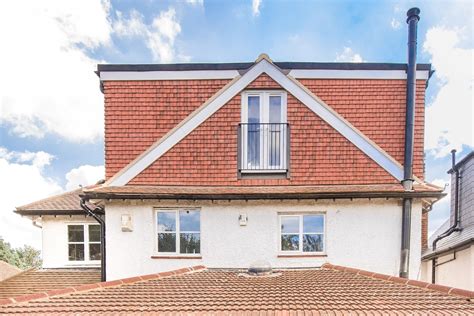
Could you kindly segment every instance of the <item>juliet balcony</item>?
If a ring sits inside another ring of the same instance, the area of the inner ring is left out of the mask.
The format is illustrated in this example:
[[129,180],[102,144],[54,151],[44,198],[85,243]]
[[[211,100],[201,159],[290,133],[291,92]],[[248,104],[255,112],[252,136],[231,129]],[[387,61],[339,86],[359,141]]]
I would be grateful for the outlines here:
[[266,174],[270,175],[277,174],[288,174],[289,169],[290,127],[288,123],[241,123],[238,127],[238,171],[239,175],[259,174]]

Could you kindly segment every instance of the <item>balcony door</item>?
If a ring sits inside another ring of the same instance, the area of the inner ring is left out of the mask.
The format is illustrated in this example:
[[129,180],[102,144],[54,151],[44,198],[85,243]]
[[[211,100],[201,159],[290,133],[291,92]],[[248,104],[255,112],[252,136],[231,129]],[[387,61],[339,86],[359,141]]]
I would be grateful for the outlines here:
[[286,99],[286,93],[281,91],[250,91],[243,94],[242,111],[242,156],[243,168],[250,171],[286,171],[286,134],[287,130]]

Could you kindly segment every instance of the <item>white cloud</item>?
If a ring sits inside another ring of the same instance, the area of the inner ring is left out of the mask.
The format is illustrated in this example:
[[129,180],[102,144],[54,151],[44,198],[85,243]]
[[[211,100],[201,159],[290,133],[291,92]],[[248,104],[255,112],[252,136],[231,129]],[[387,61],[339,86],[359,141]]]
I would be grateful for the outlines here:
[[392,19],[390,24],[393,29],[397,30],[401,28],[401,24],[397,19],[393,18]]
[[342,52],[336,54],[336,58],[335,61],[338,62],[354,62],[358,63],[363,62],[363,60],[360,54],[356,53],[349,47],[344,47]]
[[175,40],[181,31],[181,27],[177,18],[175,8],[170,8],[166,11],[162,11],[155,17],[150,25],[146,25],[142,15],[136,11],[130,11],[129,18],[125,18],[121,12],[117,12],[117,18],[113,25],[113,30],[118,36],[129,37],[136,37],[144,39],[147,47],[149,48],[155,61],[165,63],[184,59],[188,61],[189,57],[176,53]]
[[93,72],[98,61],[88,56],[85,51],[95,49],[102,45],[110,45],[110,26],[107,18],[109,3],[98,1],[0,1],[0,40],[3,44],[0,53],[1,68],[0,77],[0,124],[9,126],[11,133],[24,137],[42,137],[48,133],[53,133],[72,141],[92,141],[101,136],[103,119],[102,96],[99,90],[98,81]]
[[198,5],[202,6],[204,4],[204,0],[186,0],[186,3],[193,5]]
[[[63,192],[63,189],[57,180],[47,177],[44,171],[45,167],[49,166],[53,160],[54,156],[43,151],[35,152],[23,151],[25,152],[10,151],[4,147],[0,147],[0,192],[2,192],[2,197],[0,200],[0,234],[4,239],[15,247],[23,246],[25,244],[31,245],[41,250],[41,230],[33,226],[31,220],[22,217],[17,214],[13,213],[15,207],[24,205]],[[79,184],[84,186],[96,183],[99,179],[103,179],[104,175],[104,166],[97,166],[84,165],[70,170],[66,175],[66,190],[72,190],[78,188]]]
[[105,170],[104,166],[98,166],[85,165],[75,168],[68,172],[65,177],[66,177],[67,182],[66,186],[66,190],[73,190],[79,188],[79,187],[97,183],[100,180],[104,179],[105,174]]
[[15,247],[22,246],[26,243],[40,249],[41,245],[41,230],[33,226],[30,220],[21,217],[13,212],[14,208],[46,197],[50,195],[59,193],[63,190],[54,180],[44,176],[43,168],[51,163],[53,156],[44,152],[11,152],[4,148],[0,147],[0,191],[2,194],[0,201],[0,235]]
[[463,144],[473,146],[473,97],[472,88],[474,80],[474,49],[461,46],[464,37],[464,31],[460,29],[450,29],[443,27],[434,27],[428,30],[423,47],[424,51],[432,55],[431,61],[436,71],[435,75],[440,83],[439,90],[434,99],[428,106],[426,110],[426,133],[425,140],[427,152],[437,157],[446,156],[453,147],[460,151]]
[[260,8],[261,6],[262,0],[252,0],[252,12],[253,16],[259,16],[260,12]]

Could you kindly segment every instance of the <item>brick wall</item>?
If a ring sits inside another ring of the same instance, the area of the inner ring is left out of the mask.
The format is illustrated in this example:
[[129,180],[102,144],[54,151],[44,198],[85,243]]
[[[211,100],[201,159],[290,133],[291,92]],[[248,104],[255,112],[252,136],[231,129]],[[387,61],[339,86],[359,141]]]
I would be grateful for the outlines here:
[[[237,144],[237,126],[240,121],[240,95],[236,95],[232,100],[151,166],[131,182],[135,184],[224,184],[246,185],[259,184],[319,184],[392,183],[396,180],[292,96],[288,94],[288,121],[291,126],[291,179],[267,180],[237,180],[236,166]],[[110,177],[166,133],[228,82],[228,80],[202,80],[198,81],[161,81],[105,82],[106,140],[106,175]],[[306,86],[401,163],[403,159],[405,107],[405,80],[300,80]],[[424,82],[420,80],[418,84],[415,147],[415,174],[423,178]],[[249,85],[247,89],[280,89],[279,85],[265,74]]]

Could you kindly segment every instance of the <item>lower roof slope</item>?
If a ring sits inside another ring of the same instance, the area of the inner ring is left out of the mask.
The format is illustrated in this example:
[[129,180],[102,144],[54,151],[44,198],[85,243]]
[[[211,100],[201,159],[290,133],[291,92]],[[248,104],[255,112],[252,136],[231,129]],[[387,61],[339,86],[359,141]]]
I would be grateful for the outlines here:
[[474,315],[473,293],[466,291],[453,295],[438,291],[425,288],[426,283],[381,275],[329,265],[319,269],[276,270],[272,275],[255,277],[235,270],[208,270],[198,267],[171,272],[102,283],[85,291],[71,292],[67,295],[49,297],[46,293],[43,299],[21,304],[12,304],[0,306],[0,314],[28,313],[57,314],[163,314],[188,314],[193,313],[202,315],[255,313],[264,314],[280,314],[288,312],[311,312],[317,315],[337,314],[404,315],[422,314],[451,315]]
[[101,278],[100,269],[41,269],[39,270],[29,270],[19,274],[0,282],[0,299],[28,294],[61,288],[66,288],[72,286],[95,283],[100,282]]

